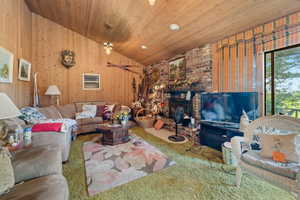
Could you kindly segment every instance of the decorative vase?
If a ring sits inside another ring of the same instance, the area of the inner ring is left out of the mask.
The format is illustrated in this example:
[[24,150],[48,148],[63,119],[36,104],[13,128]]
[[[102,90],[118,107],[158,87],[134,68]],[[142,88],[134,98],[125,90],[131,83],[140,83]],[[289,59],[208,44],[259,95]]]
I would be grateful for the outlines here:
[[128,120],[122,120],[121,123],[123,127],[127,126]]

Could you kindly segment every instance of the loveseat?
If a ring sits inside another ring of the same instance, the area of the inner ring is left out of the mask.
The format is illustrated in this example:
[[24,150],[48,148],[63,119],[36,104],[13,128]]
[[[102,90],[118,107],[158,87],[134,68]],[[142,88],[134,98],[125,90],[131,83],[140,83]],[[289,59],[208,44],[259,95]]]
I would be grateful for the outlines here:
[[[39,109],[40,112],[50,119],[66,118],[71,119],[76,119],[77,125],[77,129],[76,134],[95,132],[95,131],[99,124],[103,123],[103,121],[107,119],[104,115],[105,109],[105,107],[109,107],[107,112],[114,112],[114,105],[118,105],[120,106],[120,110],[125,110],[129,112],[131,111],[129,107],[125,106],[122,106],[118,104],[107,103],[102,101],[95,101],[91,102],[77,102],[70,104],[59,106],[51,106],[40,108]],[[97,107],[96,116],[91,118],[77,119],[76,118],[76,114],[82,112],[83,110],[83,106],[86,105],[96,105]],[[106,105],[110,105],[111,106],[106,106]]]
[[[39,147],[21,150],[16,152],[14,156],[11,158],[10,167],[12,166],[14,177],[13,183],[11,188],[6,192],[0,196],[0,200],[68,200],[69,196],[68,184],[66,180],[62,174],[62,159],[60,149],[58,146],[52,146],[48,145],[48,146]],[[0,177],[0,181],[5,181],[9,175],[5,174],[0,174],[5,177]]]
[[[86,104],[96,105],[100,107],[105,105],[105,102],[86,102],[82,103],[76,103],[59,106],[51,106],[39,108],[38,110],[48,118],[51,119],[67,118],[68,119],[76,119],[76,113],[78,113],[82,112],[82,107],[85,103]],[[76,120],[78,128],[77,127],[76,134],[92,132],[96,129],[97,125],[103,122],[102,112],[98,111],[95,118],[78,119]]]

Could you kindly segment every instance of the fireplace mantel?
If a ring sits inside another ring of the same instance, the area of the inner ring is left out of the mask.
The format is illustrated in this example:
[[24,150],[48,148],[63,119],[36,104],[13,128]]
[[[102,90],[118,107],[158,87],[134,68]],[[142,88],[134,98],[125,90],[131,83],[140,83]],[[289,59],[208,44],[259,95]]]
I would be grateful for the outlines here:
[[172,93],[170,94],[175,93],[179,93],[179,94],[183,93],[187,93],[189,91],[192,93],[202,93],[206,91],[204,90],[200,90],[186,89],[168,89],[163,92],[168,93]]

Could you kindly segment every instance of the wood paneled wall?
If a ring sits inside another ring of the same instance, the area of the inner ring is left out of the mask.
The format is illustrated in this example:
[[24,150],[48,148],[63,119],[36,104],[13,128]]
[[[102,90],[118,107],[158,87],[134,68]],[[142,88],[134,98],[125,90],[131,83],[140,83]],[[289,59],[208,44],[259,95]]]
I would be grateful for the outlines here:
[[[109,102],[116,102],[128,105],[131,104],[133,98],[132,87],[132,81],[134,76],[139,84],[139,76],[135,74],[116,68],[109,68],[105,66],[108,61],[115,64],[133,64],[141,66],[135,70],[142,72],[143,66],[130,59],[115,52],[108,56],[104,53],[103,45],[89,39],[77,33],[63,27],[47,19],[33,13],[33,21],[32,25],[33,33],[33,62],[38,73],[38,81],[42,104],[49,104],[49,97],[43,96],[48,86],[53,84],[58,86],[62,93],[60,98],[61,104],[65,104],[80,101],[88,101],[103,100]],[[99,73],[101,76],[101,90],[82,90],[82,73]],[[67,70],[61,63],[61,59],[60,55],[61,51],[67,49],[75,51],[77,64],[73,67]]]
[[[0,13],[0,46],[8,50],[14,54],[14,70],[13,83],[0,83],[0,92],[3,92],[9,95],[16,105],[20,107],[32,104],[32,82],[21,81],[17,79],[18,75],[18,59],[21,58],[25,59],[30,62],[32,62],[32,22],[31,13],[23,0],[1,0]],[[35,69],[33,67],[32,71]]]

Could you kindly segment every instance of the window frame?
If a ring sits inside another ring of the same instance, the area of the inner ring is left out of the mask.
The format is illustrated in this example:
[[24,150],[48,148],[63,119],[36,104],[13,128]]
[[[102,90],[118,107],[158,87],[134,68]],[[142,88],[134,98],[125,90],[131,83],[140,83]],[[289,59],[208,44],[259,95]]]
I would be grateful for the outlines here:
[[[82,89],[85,90],[101,90],[101,75],[97,73],[83,73],[82,76],[82,83],[83,81]],[[87,75],[92,76],[96,76],[98,77],[98,81],[85,81],[85,76]],[[98,83],[99,87],[97,88],[87,88],[85,87],[87,82],[94,83]]]
[[275,52],[281,51],[294,48],[300,47],[300,44],[295,44],[297,45],[293,45],[286,47],[280,48],[269,51],[265,51],[264,54],[264,114],[266,117],[267,113],[267,107],[266,103],[267,97],[266,93],[267,93],[266,81],[267,61],[266,63],[267,54],[271,54],[271,74],[272,78],[271,83],[271,103],[272,101],[271,110],[271,115],[274,115],[275,113],[275,103],[274,105],[275,99],[275,79],[274,81],[275,72],[274,68],[275,62]]

